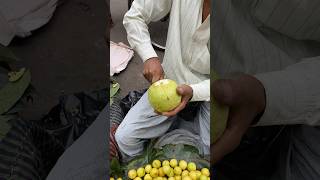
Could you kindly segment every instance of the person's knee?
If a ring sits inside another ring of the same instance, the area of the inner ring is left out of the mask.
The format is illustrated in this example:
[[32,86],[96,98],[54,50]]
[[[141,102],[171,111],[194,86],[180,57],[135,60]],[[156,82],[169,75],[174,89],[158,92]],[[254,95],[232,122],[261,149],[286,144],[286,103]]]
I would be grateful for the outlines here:
[[115,134],[115,138],[117,143],[120,148],[123,146],[130,146],[130,144],[133,144],[133,139],[131,138],[132,136],[132,129],[126,128],[122,128],[120,125]]
[[118,145],[119,145],[123,144],[125,140],[125,136],[128,136],[124,133],[126,132],[121,128],[118,128],[116,131],[115,135],[115,139]]
[[115,139],[118,145],[120,152],[126,155],[130,156],[134,156],[140,154],[143,149],[143,144],[141,139],[137,138],[133,135],[134,131],[134,129],[130,128],[118,128],[115,134]]

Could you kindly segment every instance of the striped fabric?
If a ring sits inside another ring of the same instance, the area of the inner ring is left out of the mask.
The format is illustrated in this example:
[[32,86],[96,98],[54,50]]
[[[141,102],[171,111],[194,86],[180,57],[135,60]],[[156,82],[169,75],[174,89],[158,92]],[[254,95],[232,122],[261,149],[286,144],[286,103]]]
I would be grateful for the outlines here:
[[259,21],[266,26],[270,27],[278,32],[289,36],[295,39],[306,40],[320,40],[320,18],[319,14],[320,10],[320,1],[316,0],[263,0],[255,2],[254,14]]
[[0,180],[41,180],[45,178],[55,163],[59,156],[63,153],[64,149],[63,145],[56,139],[52,136],[48,134],[45,130],[37,125],[31,121],[26,121],[20,119],[11,121],[12,128],[5,138],[1,141],[0,146]]

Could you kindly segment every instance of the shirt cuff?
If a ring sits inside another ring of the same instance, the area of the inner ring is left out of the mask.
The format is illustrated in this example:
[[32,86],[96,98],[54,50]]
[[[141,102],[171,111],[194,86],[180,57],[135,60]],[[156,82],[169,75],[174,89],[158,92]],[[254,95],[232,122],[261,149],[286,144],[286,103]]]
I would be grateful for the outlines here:
[[138,45],[135,49],[136,51],[139,55],[143,61],[144,62],[149,59],[154,57],[158,57],[154,49],[151,44],[140,44],[142,45]]
[[193,90],[193,96],[191,100],[190,100],[191,102],[198,101],[210,101],[210,81],[208,80],[205,81],[200,83],[190,85],[190,86]]
[[[268,126],[275,125],[290,124],[293,122],[286,122],[286,116],[282,110],[285,107],[287,107],[288,103],[291,104],[294,98],[289,98],[294,96],[294,91],[289,91],[291,84],[285,76],[283,72],[279,71],[278,72],[274,72],[262,74],[254,75],[263,85],[265,89],[266,101],[266,105],[264,113],[258,121],[254,126]],[[291,112],[286,112],[289,113]]]

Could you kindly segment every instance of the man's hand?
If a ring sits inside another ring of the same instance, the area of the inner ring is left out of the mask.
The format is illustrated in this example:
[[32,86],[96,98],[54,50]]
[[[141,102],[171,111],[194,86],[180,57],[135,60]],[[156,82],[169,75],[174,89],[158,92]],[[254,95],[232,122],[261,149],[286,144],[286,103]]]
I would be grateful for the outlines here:
[[228,120],[227,127],[224,133],[211,149],[212,158],[211,160],[214,164],[220,160],[226,155],[236,149],[240,142],[243,136],[246,132],[254,120],[260,115],[264,112],[266,102],[265,98],[265,94],[263,85],[255,77],[248,75],[242,75],[236,79],[230,79],[218,80],[214,82],[211,90],[217,102],[219,102],[230,107],[230,111]]
[[143,74],[146,79],[151,83],[153,83],[164,78],[164,74],[163,69],[162,67],[159,59],[155,57],[156,58],[151,58],[145,61],[144,63],[144,67]]
[[184,85],[179,85],[177,88],[177,93],[182,96],[181,103],[174,109],[168,112],[164,112],[160,114],[166,116],[170,117],[175,115],[186,107],[187,104],[192,97],[193,95],[193,90],[190,86],[183,84]]

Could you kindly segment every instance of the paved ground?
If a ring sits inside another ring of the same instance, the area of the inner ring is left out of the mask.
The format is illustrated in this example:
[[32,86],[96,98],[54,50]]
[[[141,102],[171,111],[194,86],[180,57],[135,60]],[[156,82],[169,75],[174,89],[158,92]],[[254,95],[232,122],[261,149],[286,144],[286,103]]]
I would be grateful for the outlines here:
[[58,97],[63,93],[70,93],[82,91],[98,89],[106,86],[106,77],[107,59],[106,46],[104,37],[106,22],[106,8],[105,1],[77,0],[65,0],[65,4],[58,8],[49,24],[38,30],[31,37],[24,39],[17,39],[9,46],[13,51],[23,61],[23,65],[31,69],[32,77],[32,83],[36,90],[37,94],[34,103],[25,110],[23,114],[25,118],[32,119],[37,119],[49,111],[50,108],[57,103]]
[[[121,87],[121,94],[122,96],[126,95],[129,91],[142,89],[148,87],[149,83],[145,79],[142,73],[143,67],[143,63],[137,53],[134,57],[129,63],[126,70],[115,76],[114,76],[116,80],[120,83]],[[122,42],[128,45],[127,36],[124,28],[122,24],[123,17],[128,9],[127,0],[111,0],[111,12],[114,23],[114,27],[111,29],[110,36],[111,41],[116,42]],[[151,35],[153,35],[153,39],[163,42],[166,38],[165,34],[166,28],[161,25],[161,23],[153,23],[152,26],[152,30]],[[158,56],[162,59],[164,53],[161,51],[157,51]]]

